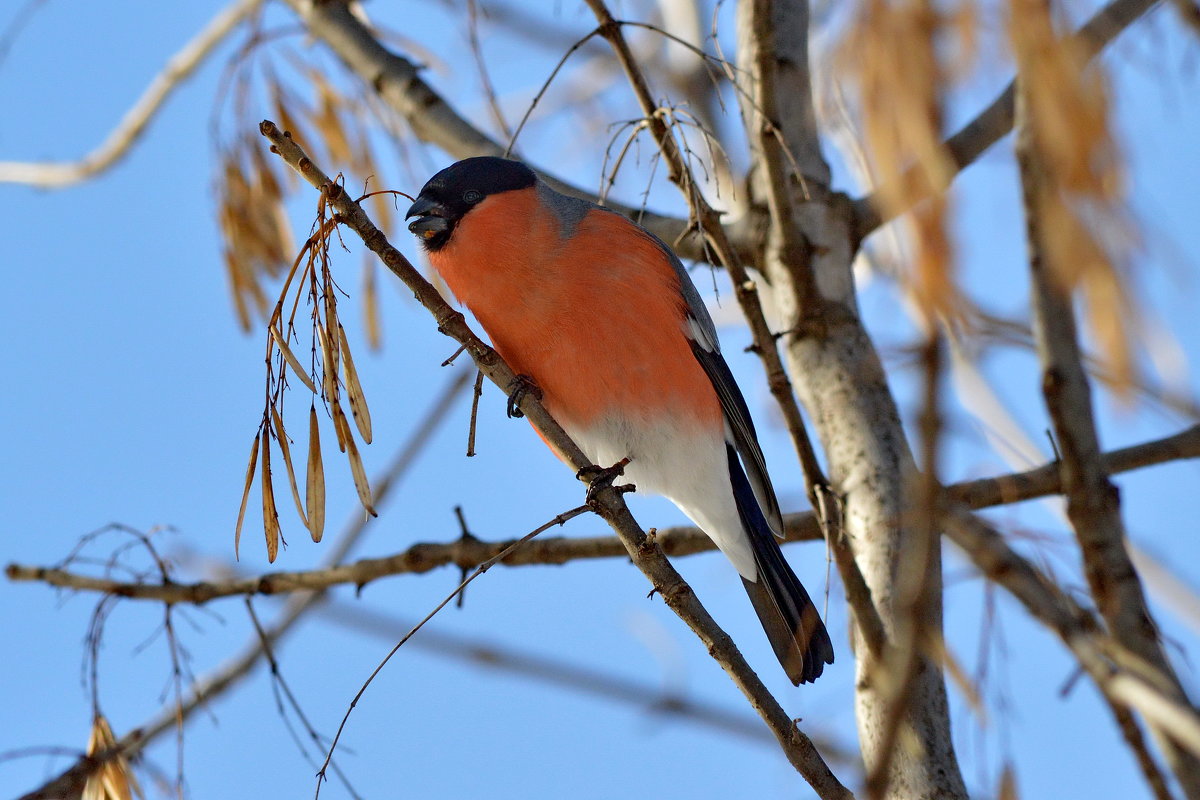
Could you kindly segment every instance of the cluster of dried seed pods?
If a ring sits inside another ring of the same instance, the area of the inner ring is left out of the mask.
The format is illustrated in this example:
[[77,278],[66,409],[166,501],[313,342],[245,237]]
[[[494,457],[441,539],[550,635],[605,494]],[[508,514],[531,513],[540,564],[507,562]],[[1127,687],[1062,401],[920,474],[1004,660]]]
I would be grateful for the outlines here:
[[[264,530],[269,561],[275,561],[282,538],[274,489],[271,463],[273,444],[282,456],[295,507],[314,541],[322,539],[325,517],[325,476],[321,449],[318,401],[326,410],[332,422],[339,450],[347,456],[353,481],[364,509],[374,516],[371,492],[354,431],[366,445],[373,439],[371,418],[346,332],[338,317],[339,289],[330,271],[329,244],[338,222],[330,214],[330,208],[322,196],[313,230],[291,267],[268,324],[266,361],[267,369],[264,412],[253,442],[235,534],[235,551],[239,548],[241,531],[254,478],[260,476]],[[312,394],[308,418],[308,451],[303,499],[291,452],[291,441],[284,424],[284,402],[292,375]],[[309,366],[300,360],[293,345],[300,341],[295,322],[304,298],[310,313]]]
[[[236,315],[243,330],[251,330],[254,317],[265,317],[271,309],[265,284],[274,282],[285,271],[296,248],[284,202],[296,184],[292,172],[268,157],[257,135],[246,133],[221,146],[217,178],[218,221],[225,244],[223,255]],[[236,131],[254,131],[262,104],[246,99],[266,96],[283,128],[305,144],[310,153],[323,153],[330,163],[345,164],[355,173],[376,182],[381,174],[368,134],[374,113],[369,95],[353,96],[343,93],[314,68],[301,68],[314,93],[308,100],[281,79],[268,55],[261,53],[259,58],[243,60],[230,81]],[[365,333],[371,349],[380,347],[382,338],[376,286],[376,262],[367,253],[363,263],[362,297]],[[385,231],[391,228],[394,209],[388,192],[369,195],[375,217]]]

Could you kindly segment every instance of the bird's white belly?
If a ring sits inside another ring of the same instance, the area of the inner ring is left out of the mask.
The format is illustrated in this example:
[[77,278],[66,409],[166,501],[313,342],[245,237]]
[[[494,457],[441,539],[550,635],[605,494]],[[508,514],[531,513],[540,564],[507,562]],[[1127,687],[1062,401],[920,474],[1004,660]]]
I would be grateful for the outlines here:
[[725,439],[721,432],[705,431],[687,421],[672,417],[645,419],[609,414],[599,422],[585,427],[564,424],[564,429],[596,465],[606,468],[627,457],[631,461],[625,468],[623,481],[635,485],[637,493],[666,496],[710,537],[733,563],[743,577],[755,580],[756,570],[748,537],[743,531],[731,485]]

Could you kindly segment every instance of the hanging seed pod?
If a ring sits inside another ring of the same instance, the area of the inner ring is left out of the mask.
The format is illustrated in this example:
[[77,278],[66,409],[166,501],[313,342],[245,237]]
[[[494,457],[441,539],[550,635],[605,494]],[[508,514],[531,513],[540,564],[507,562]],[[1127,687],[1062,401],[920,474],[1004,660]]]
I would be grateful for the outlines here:
[[239,557],[240,536],[249,495],[255,473],[258,458],[260,437],[260,432],[254,438],[246,474],[244,488],[235,529],[235,560]]
[[321,542],[325,519],[325,485],[317,415],[315,406],[311,406],[309,421],[309,444],[306,480],[306,502],[308,510],[308,528],[314,542]]
[[372,427],[370,414],[354,363],[351,354],[345,331],[339,323],[338,327],[341,346],[343,374],[353,417],[364,442],[369,445],[372,441]]

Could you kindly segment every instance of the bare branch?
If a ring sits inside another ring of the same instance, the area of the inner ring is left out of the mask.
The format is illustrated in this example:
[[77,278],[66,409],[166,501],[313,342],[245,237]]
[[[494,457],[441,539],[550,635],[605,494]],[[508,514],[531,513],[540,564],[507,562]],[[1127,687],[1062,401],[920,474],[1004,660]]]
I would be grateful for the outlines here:
[[[1014,78],[993,102],[970,122],[946,140],[945,146],[955,173],[960,172],[975,161],[988,149],[1013,129],[1016,85]],[[1074,36],[1082,43],[1088,58],[1094,58],[1114,39],[1134,22],[1154,7],[1160,0],[1113,0],[1089,19]],[[855,240],[860,242],[894,216],[884,214],[875,198],[884,193],[877,191],[853,201]]]
[[[1059,464],[1055,462],[1026,471],[1003,476],[966,481],[947,488],[950,496],[972,509],[1015,503],[1061,493],[1062,485]],[[1103,455],[1101,462],[1105,471],[1112,475],[1172,461],[1200,458],[1200,425],[1194,425],[1174,435],[1109,452]]]
[[[363,586],[381,578],[404,574],[420,574],[451,564],[468,570],[490,559],[511,544],[511,540],[489,541],[461,539],[448,543],[417,543],[398,554],[380,558],[366,559],[334,567],[294,572],[279,571],[231,581],[157,584],[123,582],[78,574],[61,569],[9,564],[5,575],[12,581],[40,581],[56,587],[109,593],[125,598],[163,602],[203,604],[216,599],[235,596],[323,590],[338,585]],[[1058,466],[1056,462],[1025,472],[965,482],[945,487],[946,496],[973,510],[1058,494],[1062,488]],[[561,565],[575,560],[628,557],[621,540],[611,536],[538,538],[499,563],[506,566]],[[1110,452],[1103,459],[1106,469],[1113,474],[1178,460],[1200,458],[1200,424],[1173,436]],[[712,551],[716,546],[700,529],[691,526],[656,529],[655,544],[668,556],[679,557]],[[821,527],[812,511],[785,515],[785,532],[790,543],[822,539]],[[386,475],[374,482],[377,502],[392,485]],[[870,647],[883,647],[882,630],[867,639]]]
[[[1121,514],[1119,495],[1100,459],[1100,446],[1092,412],[1091,390],[1078,340],[1071,288],[1062,277],[1068,273],[1067,264],[1057,263],[1059,251],[1048,245],[1046,226],[1056,205],[1062,203],[1060,186],[1047,154],[1045,135],[1038,127],[1027,82],[1018,94],[1016,152],[1025,209],[1030,268],[1033,286],[1033,327],[1042,374],[1042,390],[1061,454],[1060,469],[1068,516],[1079,541],[1085,573],[1093,597],[1114,638],[1162,674],[1160,688],[1169,693],[1171,702],[1191,707],[1184,690],[1164,652],[1137,573],[1125,545],[1125,528]],[[1200,761],[1184,741],[1163,734],[1172,725],[1142,708],[1158,743],[1188,798],[1200,798]],[[1019,71],[1023,79],[1038,80],[1032,56],[1024,55],[1018,40]],[[1049,9],[1034,6],[1019,13],[1049,15]],[[1023,48],[1032,51],[1041,41],[1033,40]]]
[[65,187],[92,177],[112,166],[127,154],[173,91],[186,81],[223,40],[261,5],[262,0],[238,0],[218,14],[168,62],[105,140],[98,147],[76,162],[0,162],[0,183],[21,183],[49,189]]
[[[385,48],[368,28],[352,14],[345,3],[313,2],[309,0],[284,0],[304,22],[309,32],[327,45],[351,72],[378,92],[380,98],[406,120],[418,139],[433,144],[458,159],[481,155],[504,156],[505,147],[488,136],[461,115],[422,79],[417,65]],[[675,243],[681,258],[708,261],[703,244],[686,221],[635,208],[609,203],[609,207],[637,220],[665,241]],[[543,172],[542,176],[559,191],[596,201],[597,196]],[[737,229],[749,235],[748,225]]]
[[1168,687],[1170,680],[1156,668],[1105,635],[1095,617],[1077,604],[1051,579],[1010,548],[999,533],[978,518],[960,509],[951,509],[946,516],[946,535],[987,578],[1002,586],[1021,602],[1029,613],[1057,634],[1074,654],[1109,702],[1128,706],[1141,712],[1153,725],[1167,729],[1191,753],[1200,755],[1200,717],[1192,707],[1176,698]]

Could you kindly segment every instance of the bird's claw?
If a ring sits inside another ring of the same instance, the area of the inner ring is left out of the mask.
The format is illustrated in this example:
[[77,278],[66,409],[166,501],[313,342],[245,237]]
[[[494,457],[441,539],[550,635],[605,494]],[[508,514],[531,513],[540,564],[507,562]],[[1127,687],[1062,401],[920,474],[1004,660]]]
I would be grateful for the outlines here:
[[521,374],[516,375],[508,396],[507,409],[507,417],[512,418],[521,418],[525,416],[519,407],[520,403],[527,394],[531,394],[541,401],[543,394],[531,376]]
[[[595,465],[590,465],[579,470],[576,474],[577,479],[586,482],[588,485],[584,501],[589,505],[595,505],[597,493],[603,489],[612,486],[615,479],[624,474],[624,468],[631,460],[627,457],[608,467],[602,467]],[[632,484],[614,487],[622,493],[634,491],[635,487]]]

